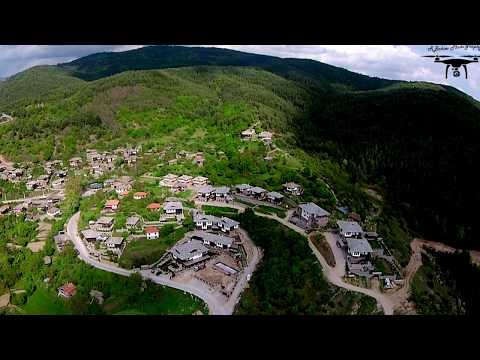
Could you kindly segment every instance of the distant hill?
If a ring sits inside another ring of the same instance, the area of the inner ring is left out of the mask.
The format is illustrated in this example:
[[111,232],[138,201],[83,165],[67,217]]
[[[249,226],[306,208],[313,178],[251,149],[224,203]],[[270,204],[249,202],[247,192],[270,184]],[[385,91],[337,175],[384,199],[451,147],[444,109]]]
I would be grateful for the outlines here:
[[169,68],[204,65],[227,66],[242,66],[255,67],[271,72],[289,79],[298,80],[323,89],[339,86],[349,89],[363,90],[376,89],[395,83],[395,81],[366,76],[313,60],[295,59],[284,59],[272,56],[260,55],[219,48],[170,46],[150,46],[123,52],[113,52],[93,54],[64,64],[60,64],[59,67],[71,71],[73,75],[85,80],[94,80],[129,70],[141,70]]

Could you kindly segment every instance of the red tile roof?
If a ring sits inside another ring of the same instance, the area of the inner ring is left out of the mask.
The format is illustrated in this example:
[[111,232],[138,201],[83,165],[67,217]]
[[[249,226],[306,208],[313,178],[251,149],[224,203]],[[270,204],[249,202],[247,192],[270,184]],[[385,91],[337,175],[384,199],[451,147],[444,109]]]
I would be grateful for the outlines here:
[[146,192],[136,192],[134,195],[134,197],[143,197],[143,198],[148,196],[148,193]]
[[115,199],[111,200],[107,200],[106,204],[105,206],[107,207],[118,206],[120,201]]
[[76,291],[76,286],[72,283],[66,283],[59,289],[63,289],[63,293],[68,296],[72,296],[75,295]]
[[150,226],[146,228],[145,229],[145,233],[149,234],[154,233],[158,233],[159,231],[159,229],[155,226]]
[[157,203],[152,203],[148,205],[147,208],[148,209],[159,209],[161,208],[161,204]]

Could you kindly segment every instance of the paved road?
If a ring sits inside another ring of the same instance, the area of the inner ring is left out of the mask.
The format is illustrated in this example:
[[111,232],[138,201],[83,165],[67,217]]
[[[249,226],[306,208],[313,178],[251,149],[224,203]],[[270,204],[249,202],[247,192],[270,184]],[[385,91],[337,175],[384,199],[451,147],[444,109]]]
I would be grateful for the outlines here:
[[[214,295],[204,287],[196,287],[190,284],[183,284],[173,281],[167,276],[160,275],[158,276],[151,273],[150,270],[143,270],[139,272],[143,278],[148,279],[158,284],[174,288],[194,295],[201,299],[206,303],[211,315],[230,315],[232,314],[239,295],[244,288],[247,274],[252,273],[260,258],[257,251],[244,272],[229,301],[225,304],[220,303]],[[72,241],[79,253],[79,257],[87,263],[97,268],[124,276],[130,276],[134,271],[124,269],[110,264],[106,264],[98,261],[89,256],[89,252],[79,235],[78,228],[78,224],[80,217],[80,212],[76,212],[70,219],[67,224],[67,234]],[[247,234],[247,241],[251,241],[248,236]]]
[[330,267],[327,262],[318,250],[310,240],[305,231],[299,227],[287,221],[287,218],[280,218],[274,215],[260,213],[256,213],[256,215],[275,220],[295,231],[303,236],[307,237],[309,246],[321,265],[326,279],[333,284],[351,291],[358,292],[375,298],[382,307],[385,315],[393,315],[393,302],[388,297],[376,290],[362,288],[344,282],[343,277],[345,274],[345,260],[343,252],[336,251],[337,247],[335,246],[331,246],[335,257],[336,265],[334,268]]

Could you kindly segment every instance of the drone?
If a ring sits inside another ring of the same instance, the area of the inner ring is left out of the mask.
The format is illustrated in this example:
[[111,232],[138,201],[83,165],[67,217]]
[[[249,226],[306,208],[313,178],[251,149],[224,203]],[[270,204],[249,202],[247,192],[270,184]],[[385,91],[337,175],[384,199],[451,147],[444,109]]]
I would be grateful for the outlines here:
[[[452,56],[444,55],[426,55],[422,57],[434,58],[434,63],[441,63],[446,64],[445,78],[448,78],[448,71],[451,66],[452,68],[452,72],[454,77],[460,77],[460,72],[458,68],[463,67],[465,71],[465,78],[468,78],[467,68],[467,64],[474,63],[479,63],[478,59],[480,55],[468,55],[460,56],[460,58],[452,58]],[[441,60],[441,58],[450,58],[445,60]],[[472,58],[472,60],[468,60],[467,58]]]

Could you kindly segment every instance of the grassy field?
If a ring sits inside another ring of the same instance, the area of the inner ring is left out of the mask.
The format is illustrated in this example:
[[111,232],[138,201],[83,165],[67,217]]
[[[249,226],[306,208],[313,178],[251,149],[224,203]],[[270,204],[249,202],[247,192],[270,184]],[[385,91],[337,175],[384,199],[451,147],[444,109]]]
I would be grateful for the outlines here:
[[52,291],[42,287],[38,287],[32,295],[28,299],[27,303],[23,306],[23,310],[29,315],[62,315],[73,314],[65,306],[65,300],[59,299],[53,289]]
[[151,240],[144,239],[138,240],[134,240],[127,245],[120,258],[119,262],[120,266],[129,269],[152,263],[159,259],[165,252],[169,248],[175,244],[179,240],[183,237],[187,230],[183,227],[166,234],[161,231],[159,239]]
[[278,208],[271,207],[264,205],[257,205],[254,209],[255,211],[267,214],[271,214],[274,215],[274,214],[281,218],[285,218],[286,216],[286,211],[281,209],[276,209]]
[[238,215],[238,210],[233,208],[225,207],[218,207],[207,205],[202,205],[202,210],[208,215],[212,215],[220,217],[223,216],[229,217],[233,217]]

